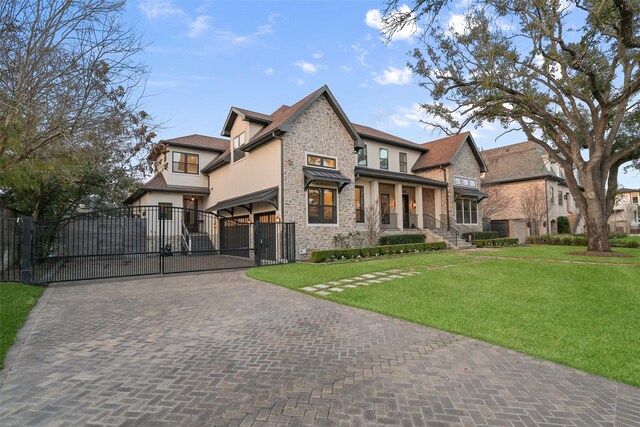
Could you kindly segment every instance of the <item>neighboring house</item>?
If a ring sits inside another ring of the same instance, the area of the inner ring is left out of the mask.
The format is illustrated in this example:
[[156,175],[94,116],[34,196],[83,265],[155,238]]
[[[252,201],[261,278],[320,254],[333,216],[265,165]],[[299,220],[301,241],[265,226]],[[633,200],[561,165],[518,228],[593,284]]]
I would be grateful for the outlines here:
[[[482,227],[480,202],[486,195],[480,191],[480,173],[487,169],[469,133],[420,145],[372,128],[352,123],[348,118],[329,89],[325,86],[290,106],[283,105],[269,115],[232,106],[223,127],[222,134],[229,141],[212,138],[190,149],[189,153],[195,153],[207,144],[208,157],[202,154],[193,180],[184,179],[184,169],[171,169],[154,178],[128,199],[127,203],[147,204],[172,203],[192,207],[184,201],[194,198],[199,200],[198,207],[217,214],[222,221],[247,222],[296,222],[296,246],[299,254],[304,256],[314,249],[335,247],[334,236],[355,232],[364,237],[368,229],[367,221],[376,221],[384,233],[423,232],[435,238],[425,230],[442,228],[441,223],[478,230]],[[187,150],[182,137],[167,142],[171,151]],[[157,187],[165,188],[159,193]]]
[[[498,197],[503,198],[504,206],[490,216],[493,230],[499,231],[501,237],[517,237],[523,243],[528,235],[553,234],[558,233],[557,222],[559,217],[567,217],[573,233],[583,232],[584,221],[568,188],[562,167],[551,159],[543,148],[534,142],[525,142],[482,151],[482,155],[487,164],[488,170],[482,177],[482,188],[493,198],[492,202],[499,202]],[[539,221],[532,220],[536,216],[542,219]],[[537,199],[539,203],[531,203]]]
[[623,188],[618,191],[618,195],[614,207],[613,212],[608,221],[610,231],[614,232],[623,232],[629,234],[640,234],[640,211],[639,207],[640,189],[633,189]]

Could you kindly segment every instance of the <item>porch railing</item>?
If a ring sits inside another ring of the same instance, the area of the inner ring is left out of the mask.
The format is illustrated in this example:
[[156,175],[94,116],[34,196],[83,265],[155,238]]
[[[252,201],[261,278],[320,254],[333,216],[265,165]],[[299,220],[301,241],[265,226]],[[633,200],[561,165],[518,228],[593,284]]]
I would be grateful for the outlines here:
[[191,252],[191,238],[187,227],[184,221],[181,221],[181,236],[183,251],[189,253]]
[[397,213],[382,213],[380,217],[380,224],[382,229],[398,229]]
[[442,233],[447,233],[451,236],[454,241],[454,245],[457,246],[458,244],[459,233],[458,230],[446,223],[439,220],[432,216],[427,214],[423,214],[423,228],[430,229]]

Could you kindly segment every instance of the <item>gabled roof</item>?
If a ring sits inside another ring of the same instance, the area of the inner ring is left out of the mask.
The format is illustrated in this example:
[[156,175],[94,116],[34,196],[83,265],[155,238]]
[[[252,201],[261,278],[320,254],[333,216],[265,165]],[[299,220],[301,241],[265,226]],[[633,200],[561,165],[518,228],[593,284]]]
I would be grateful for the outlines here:
[[168,185],[162,173],[159,173],[129,196],[124,202],[124,204],[130,204],[142,197],[145,193],[154,191],[155,192],[168,192],[173,193],[196,194],[208,195],[210,190],[206,187],[187,186],[177,185]]
[[436,140],[421,144],[422,147],[429,150],[421,155],[412,168],[413,172],[444,166],[450,165],[462,147],[464,143],[468,143],[480,167],[480,172],[486,172],[487,166],[479,152],[470,132],[467,131],[459,134],[450,136]]
[[544,160],[546,153],[545,149],[532,141],[525,142],[483,151],[483,156],[487,163],[489,169],[482,180],[483,184],[511,182],[539,179],[552,179],[558,181],[563,181],[565,180],[547,167]]
[[201,173],[209,173],[213,171],[226,164],[230,163],[231,157],[231,153],[230,148],[226,148],[228,149],[211,161],[201,169]]
[[201,150],[218,152],[220,153],[225,151],[229,146],[229,140],[220,138],[196,134],[164,140],[162,141],[170,146],[174,146],[199,149]]
[[232,107],[225,121],[223,129],[221,135],[229,137],[232,128],[234,123],[238,116],[241,116],[242,119],[255,123],[266,125],[270,124],[272,121],[272,117],[269,115],[249,110],[236,107]]
[[324,96],[354,141],[354,148],[359,149],[364,147],[359,135],[331,92],[326,84],[324,86],[299,101],[290,107],[283,105],[271,115],[273,121],[254,136],[242,149],[248,152],[284,133],[288,132],[291,124],[296,119],[310,106],[318,99],[322,96]]
[[354,127],[362,138],[381,142],[400,147],[404,147],[419,151],[427,152],[428,149],[420,145],[405,139],[381,131],[370,127],[353,123]]

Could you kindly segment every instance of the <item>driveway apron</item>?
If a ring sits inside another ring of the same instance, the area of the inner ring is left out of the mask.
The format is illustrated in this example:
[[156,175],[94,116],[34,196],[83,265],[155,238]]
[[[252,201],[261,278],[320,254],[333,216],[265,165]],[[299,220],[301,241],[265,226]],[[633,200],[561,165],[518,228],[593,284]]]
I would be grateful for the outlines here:
[[138,425],[142,426],[211,425],[403,425],[485,425],[508,426],[551,425],[591,426],[596,425],[640,426],[640,389],[625,385],[485,343],[341,305],[246,278],[242,272],[236,271],[58,286],[47,288],[22,333],[25,338],[11,350],[0,391],[0,425]]

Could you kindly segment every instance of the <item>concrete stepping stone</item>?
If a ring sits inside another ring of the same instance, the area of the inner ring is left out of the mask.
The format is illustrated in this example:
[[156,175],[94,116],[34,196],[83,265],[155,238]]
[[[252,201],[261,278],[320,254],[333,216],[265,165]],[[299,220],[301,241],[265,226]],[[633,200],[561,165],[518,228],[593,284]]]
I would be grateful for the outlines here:
[[389,281],[393,280],[392,278],[388,277],[381,277],[377,280],[382,281]]
[[370,284],[371,283],[363,282],[359,282],[355,283],[355,285],[360,286],[369,286]]
[[305,287],[301,289],[308,292],[314,292],[318,291],[318,289],[313,287]]
[[357,286],[353,284],[348,284],[343,286],[346,288],[357,288]]
[[329,288],[329,291],[336,292],[343,292],[344,290],[344,289],[337,287],[332,287],[334,288]]
[[330,286],[323,284],[317,284],[319,285],[314,285],[315,288],[322,289],[326,289],[330,287]]
[[378,276],[385,276],[389,273],[381,272],[374,272],[376,273],[372,273]]
[[403,278],[403,276],[397,274],[393,274],[386,277],[389,278],[396,279],[400,278]]
[[390,273],[400,273],[404,270],[398,269],[391,269],[393,270],[388,270],[385,272]]
[[343,279],[338,282],[346,283],[350,283],[354,281],[355,280],[349,279]]
[[375,283],[382,283],[382,281],[381,280],[371,279],[372,280],[368,280],[366,281],[370,284]]
[[331,294],[330,292],[324,291],[319,291],[315,294],[317,295],[326,296]]
[[337,281],[331,281],[333,282],[328,282],[327,281],[328,285],[338,286],[342,284],[342,283]]
[[366,278],[362,276],[356,276],[351,279],[356,280],[363,280]]
[[373,274],[365,274],[361,276],[364,278],[369,279],[373,279],[377,276]]

